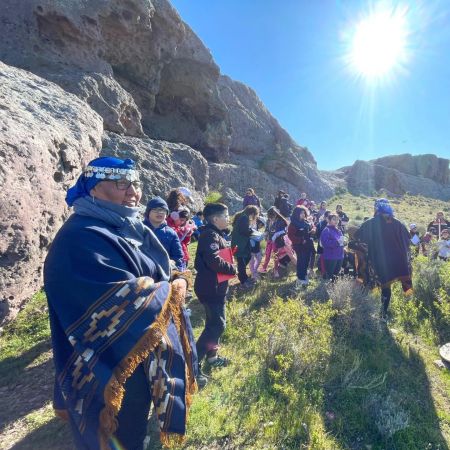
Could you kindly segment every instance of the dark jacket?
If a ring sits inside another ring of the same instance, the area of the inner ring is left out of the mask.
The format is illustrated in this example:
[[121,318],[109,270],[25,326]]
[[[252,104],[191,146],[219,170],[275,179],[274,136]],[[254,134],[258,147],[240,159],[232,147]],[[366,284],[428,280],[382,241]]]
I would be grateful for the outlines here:
[[237,220],[233,226],[231,246],[233,247],[237,247],[236,257],[246,258],[251,256],[251,252],[250,237],[253,231],[250,227],[250,223],[249,218],[246,214],[242,214]]
[[368,245],[368,257],[381,283],[384,284],[397,279],[406,279],[411,276],[411,270],[409,262],[409,251],[410,239],[408,230],[400,221],[394,218],[386,219],[382,215],[378,215],[373,218],[366,221],[361,226],[355,233],[354,238]]
[[218,283],[217,278],[218,273],[234,275],[236,272],[234,267],[219,256],[219,250],[229,247],[229,244],[224,237],[226,232],[218,230],[213,224],[208,224],[203,227],[198,240],[198,245],[195,260],[195,268],[197,272],[194,287],[195,292],[202,302],[217,301],[224,297],[228,289],[228,281]]
[[157,228],[153,227],[149,220],[145,218],[144,224],[148,226],[154,233],[163,246],[166,250],[168,254],[170,259],[174,261],[176,266],[178,270],[185,270],[184,256],[181,244],[177,234],[166,222],[162,224]]
[[434,220],[428,224],[427,231],[433,230],[434,229],[433,233],[436,237],[438,235],[439,229],[439,224],[440,226],[441,233],[443,229],[450,229],[450,221],[448,221],[444,219],[440,222]]
[[280,206],[276,206],[280,212],[281,215],[285,217],[289,217],[291,214],[293,205],[289,202],[287,197],[284,197],[279,200],[278,205]]
[[317,252],[318,254],[322,254],[323,253],[323,249],[320,242],[320,237],[322,232],[326,227],[328,224],[328,223],[327,219],[325,219],[318,222],[316,229],[315,238],[318,242],[317,248]]
[[261,206],[261,204],[259,198],[255,195],[245,195],[243,199],[243,208],[247,207],[245,206],[253,205],[258,207],[259,209]]
[[291,219],[288,229],[288,236],[292,243],[293,247],[295,251],[311,251],[312,240],[311,235],[313,230],[310,225],[306,220],[301,220],[295,221]]

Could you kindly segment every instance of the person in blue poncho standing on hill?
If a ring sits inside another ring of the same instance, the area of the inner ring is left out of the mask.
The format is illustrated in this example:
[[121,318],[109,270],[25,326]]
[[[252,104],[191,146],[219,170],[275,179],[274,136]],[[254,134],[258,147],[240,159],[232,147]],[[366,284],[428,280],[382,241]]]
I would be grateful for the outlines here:
[[188,273],[171,274],[167,252],[150,229],[141,222],[138,207],[141,196],[141,187],[134,161],[102,156],[91,161],[74,186],[68,190],[66,200],[74,212],[57,233],[45,262],[44,279],[49,311],[55,369],[54,407],[58,415],[69,421],[77,449],[100,450],[122,448],[129,450],[142,449],[150,405],[153,401],[160,428],[161,441],[166,444],[182,441],[185,432],[188,408],[196,386],[195,379],[197,368],[195,345],[189,320],[184,309],[184,300],[188,282]]
[[382,305],[380,314],[382,319],[386,319],[388,309],[391,297],[391,286],[394,281],[401,281],[403,290],[407,296],[412,294],[412,284],[410,258],[410,238],[409,233],[405,225],[398,220],[394,218],[394,210],[387,199],[382,198],[375,201],[374,208],[374,217],[364,222],[354,235],[355,239],[367,245],[368,249],[368,259],[374,270],[378,282],[381,286],[381,297]]

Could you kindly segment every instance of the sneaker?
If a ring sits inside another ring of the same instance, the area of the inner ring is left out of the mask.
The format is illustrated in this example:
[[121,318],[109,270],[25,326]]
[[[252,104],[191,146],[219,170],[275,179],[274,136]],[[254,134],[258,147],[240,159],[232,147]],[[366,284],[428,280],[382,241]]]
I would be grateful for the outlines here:
[[383,322],[387,322],[388,318],[388,315],[386,310],[382,307],[381,306],[380,313],[380,321]]
[[196,381],[199,389],[200,389],[206,386],[209,381],[209,377],[203,373],[200,367],[199,366],[198,376],[197,374]]
[[216,368],[225,367],[230,364],[230,360],[227,358],[219,356],[217,356],[214,360],[210,362],[208,359],[205,362],[207,366],[211,368]]
[[205,387],[208,383],[209,382],[209,378],[205,375],[203,374],[199,374],[196,378],[196,382],[199,389],[201,389]]
[[302,280],[298,279],[295,282],[295,289],[297,290],[301,289],[303,285]]

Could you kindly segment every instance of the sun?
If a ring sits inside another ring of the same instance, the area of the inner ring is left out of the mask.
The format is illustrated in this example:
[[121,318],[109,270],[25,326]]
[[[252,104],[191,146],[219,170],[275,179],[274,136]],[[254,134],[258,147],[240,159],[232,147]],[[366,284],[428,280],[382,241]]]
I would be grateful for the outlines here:
[[369,79],[379,79],[391,73],[395,70],[402,67],[406,60],[407,38],[408,34],[407,29],[406,10],[388,10],[376,11],[372,13],[356,25],[351,43],[349,58],[352,70],[362,77]]

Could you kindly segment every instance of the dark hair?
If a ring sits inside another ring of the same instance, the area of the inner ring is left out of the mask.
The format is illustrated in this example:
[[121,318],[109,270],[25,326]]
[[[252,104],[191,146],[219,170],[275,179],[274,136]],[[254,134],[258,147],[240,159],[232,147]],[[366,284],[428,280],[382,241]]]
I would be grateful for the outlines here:
[[203,216],[204,215],[203,211],[198,211],[197,213],[196,211],[196,216]]
[[336,206],[336,210],[339,208],[343,209],[343,208],[342,204],[337,204]]
[[252,193],[251,194],[251,195],[255,195],[255,192],[253,188],[249,188],[245,191],[248,192]]
[[225,204],[219,203],[210,203],[205,206],[205,207],[202,212],[204,216],[206,221],[209,222],[211,221],[212,217],[222,214],[226,211],[228,210],[228,208]]
[[283,216],[281,214],[279,210],[274,206],[271,206],[267,211],[267,216],[270,217],[275,217],[275,218],[283,220],[285,223],[287,227],[288,223],[287,219]]
[[166,201],[170,211],[177,211],[180,207],[185,205],[187,204],[187,200],[185,196],[177,189],[172,189],[169,193]]
[[333,218],[337,220],[339,220],[339,218],[337,214],[329,214],[327,217],[328,221],[332,221],[330,220],[333,219]]
[[331,212],[330,210],[326,210],[324,213],[324,217],[327,218],[328,218],[331,213]]
[[190,212],[188,208],[184,208],[180,210],[179,211],[179,218],[182,219],[189,219],[190,217]]
[[243,215],[248,215],[246,216],[254,215],[258,215],[259,213],[259,209],[257,206],[253,205],[248,205],[242,210],[236,213],[233,219],[233,225],[235,225],[238,219]]
[[307,216],[308,218],[309,213],[308,209],[304,206],[302,205],[300,206],[296,206],[293,211],[291,216],[291,220],[299,220],[300,214],[302,212],[304,212],[306,218]]

